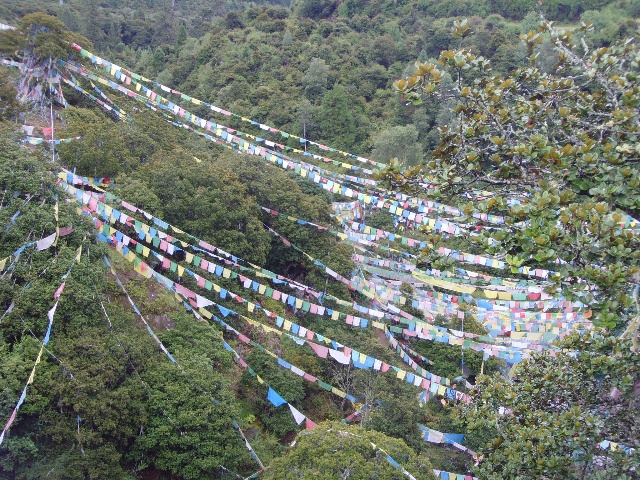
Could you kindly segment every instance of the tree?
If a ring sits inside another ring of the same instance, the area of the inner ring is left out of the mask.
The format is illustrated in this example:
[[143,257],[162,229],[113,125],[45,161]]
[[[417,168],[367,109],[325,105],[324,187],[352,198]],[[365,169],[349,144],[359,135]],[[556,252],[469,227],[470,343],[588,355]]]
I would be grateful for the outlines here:
[[387,461],[387,454],[417,479],[431,480],[435,478],[428,460],[423,456],[418,456],[401,440],[394,439],[378,432],[365,430],[357,426],[351,426],[334,422],[321,422],[312,431],[304,431],[297,435],[295,445],[285,455],[274,460],[264,474],[264,479],[313,479],[332,480],[337,478],[352,479],[402,479],[406,477]]
[[[506,222],[503,228],[468,238],[469,242],[505,260],[516,274],[520,266],[548,269],[555,287],[549,290],[563,295],[570,301],[578,300],[591,306],[597,323],[611,327],[622,326],[634,315],[630,293],[640,259],[640,246],[637,234],[628,229],[621,229],[631,217],[640,214],[640,176],[637,139],[640,132],[640,89],[637,85],[639,45],[630,39],[610,47],[591,50],[578,38],[588,29],[587,24],[572,32],[559,31],[550,23],[543,23],[540,32],[520,36],[529,50],[531,63],[506,77],[490,75],[490,62],[463,49],[442,51],[437,63],[418,63],[414,76],[395,82],[396,91],[408,100],[419,103],[423,96],[455,101],[455,122],[440,128],[440,142],[425,170],[414,169],[404,172],[399,164],[393,165],[378,175],[390,186],[423,193],[422,184],[430,183],[432,196],[460,204],[468,215],[473,210],[505,215]],[[554,73],[547,73],[538,68],[535,48],[543,39],[548,34],[560,60]],[[490,198],[463,205],[460,197],[475,189],[492,191]],[[454,80],[453,89],[440,96],[438,92],[444,73],[449,70]],[[453,36],[463,39],[472,33],[468,21],[455,23]],[[518,202],[508,204],[507,198],[518,198]]]
[[13,84],[6,75],[0,73],[0,120],[7,120],[12,118],[22,111],[24,107],[20,105],[19,101],[17,99],[18,92]]
[[[287,406],[274,407],[266,398],[266,388],[257,381],[246,369],[242,375],[239,385],[251,403],[253,410],[264,426],[266,430],[274,433],[278,438],[282,438],[289,432],[297,432],[298,428]],[[305,398],[305,386],[301,378],[292,373],[281,368],[273,357],[261,350],[256,349],[246,356],[247,364],[276,391],[292,405],[297,405]]]
[[[630,341],[595,332],[582,336],[575,334],[567,338],[561,346],[568,349],[555,356],[542,352],[517,365],[513,373],[513,381],[498,375],[480,377],[470,405],[460,407],[458,413],[463,423],[472,431],[490,433],[492,438],[481,451],[485,458],[475,472],[481,479],[494,480],[506,478],[531,479],[628,479],[635,478],[640,464],[640,419],[637,414],[640,407],[640,399],[635,391],[640,385],[640,356],[632,350]],[[605,439],[637,450],[632,453],[598,446]]]
[[323,59],[313,58],[306,73],[303,78],[303,82],[305,90],[305,96],[312,101],[316,100],[322,96],[326,90],[327,79],[328,79],[329,68]]
[[329,17],[336,8],[336,2],[329,0],[297,0],[292,3],[291,8],[301,17],[308,17],[317,20]]
[[287,28],[284,33],[282,41],[282,45],[286,47],[291,46],[293,43],[293,37],[291,31]]
[[300,136],[306,139],[312,139],[316,129],[317,129],[317,123],[315,111],[316,110],[309,100],[305,98],[298,104],[297,109],[298,115],[297,122]]
[[241,170],[236,171],[232,170],[233,166],[225,163],[215,164],[211,162],[197,163],[193,156],[179,146],[175,146],[171,151],[156,151],[150,160],[130,175],[127,176],[125,189],[134,179],[144,183],[160,201],[165,215],[164,220],[225,250],[232,251],[241,258],[260,264],[265,264],[272,235],[265,230],[259,218],[255,200],[240,181]]
[[396,47],[394,39],[389,34],[385,34],[376,38],[371,52],[372,56],[372,60],[382,65],[387,68],[396,60]]
[[351,151],[357,148],[358,143],[362,141],[364,136],[363,120],[361,114],[361,106],[349,96],[348,92],[342,85],[336,84],[333,88],[325,93],[322,99],[319,113],[320,117],[319,128],[320,126],[320,134],[336,148],[347,151]]
[[65,60],[78,55],[71,46],[71,42],[77,42],[91,49],[91,43],[84,37],[69,31],[61,21],[54,17],[39,12],[24,16],[20,21],[16,30],[10,30],[0,31],[0,55],[12,58],[23,63],[24,67],[18,79],[18,91],[22,102],[32,103],[41,107],[48,103],[50,98],[55,97],[60,103],[64,102],[59,85],[60,79],[57,71],[56,60]]
[[415,166],[421,163],[423,156],[422,147],[418,141],[418,137],[419,133],[416,127],[412,125],[406,126],[396,126],[384,130],[376,137],[371,158],[379,162],[389,162],[393,157],[406,166]]
[[123,141],[126,136],[119,131],[118,126],[113,120],[107,119],[91,110],[83,108],[69,107],[63,111],[64,118],[67,123],[66,134],[70,136],[81,136],[80,140],[62,144],[58,148],[61,162],[64,166],[72,170],[77,168],[77,173],[81,175],[107,177],[113,177],[118,173],[136,166],[139,161],[131,156],[131,151]]

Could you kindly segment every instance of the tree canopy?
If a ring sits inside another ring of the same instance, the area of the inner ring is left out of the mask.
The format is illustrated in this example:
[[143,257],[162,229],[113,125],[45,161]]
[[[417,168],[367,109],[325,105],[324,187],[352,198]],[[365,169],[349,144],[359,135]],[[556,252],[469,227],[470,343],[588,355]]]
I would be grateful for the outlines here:
[[537,479],[577,479],[634,478],[640,465],[640,454],[628,448],[637,444],[639,433],[638,409],[640,402],[637,390],[640,383],[640,357],[633,349],[630,341],[594,333],[583,337],[576,335],[566,339],[562,344],[566,351],[555,356],[545,353],[536,355],[515,367],[510,380],[499,375],[480,377],[472,404],[459,408],[459,419],[473,431],[482,431],[492,439],[483,447],[484,459],[476,471],[479,477],[487,480],[506,478]]
[[430,480],[434,478],[429,461],[425,458],[417,455],[401,440],[395,439],[378,432],[365,430],[359,427],[342,424],[338,422],[321,422],[311,431],[302,432],[297,436],[295,446],[284,456],[273,461],[270,467],[263,476],[267,479],[307,479],[316,478],[329,480],[337,478],[354,479],[401,479],[405,477],[400,469],[393,465],[386,457],[389,456],[417,479]]
[[[550,23],[544,23],[540,32],[529,32],[521,37],[529,51],[531,64],[507,76],[491,74],[491,61],[464,48],[443,51],[436,63],[417,63],[414,75],[394,83],[396,91],[408,100],[419,104],[424,96],[455,101],[453,122],[440,128],[440,142],[425,170],[415,169],[403,172],[397,163],[378,175],[391,186],[418,192],[428,183],[432,197],[452,199],[470,213],[473,209],[505,216],[505,227],[498,230],[486,230],[468,239],[488,252],[501,255],[511,267],[547,268],[564,297],[593,306],[595,317],[602,325],[614,327],[626,324],[630,319],[632,302],[630,293],[640,258],[638,236],[625,226],[640,212],[640,185],[637,154],[638,118],[637,43],[627,38],[610,47],[591,49],[579,37],[589,26],[572,31],[559,30]],[[534,50],[543,41],[545,34],[549,37],[559,62],[552,72],[546,72],[537,62],[540,53]],[[471,26],[464,20],[453,27],[455,37],[463,39],[472,34]],[[469,191],[491,191],[487,198],[463,204]],[[447,91],[439,91],[446,70],[455,81]]]
[[[560,20],[597,19],[600,30],[572,25],[565,32],[546,22],[534,33],[540,13],[531,13],[531,2],[363,0],[281,2],[169,2],[152,10],[145,0],[96,2],[33,0],[0,4],[0,18],[19,27],[0,36],[4,65],[0,70],[0,416],[6,424],[0,446],[0,477],[20,480],[55,475],[66,478],[433,478],[432,467],[444,477],[517,478],[634,478],[638,467],[638,221],[638,47],[634,39],[619,40],[635,31],[635,2],[544,2],[542,9]],[[97,45],[91,53],[89,43],[65,28],[85,32]],[[58,18],[38,13],[17,17],[40,6]],[[53,94],[61,103],[43,113]]]

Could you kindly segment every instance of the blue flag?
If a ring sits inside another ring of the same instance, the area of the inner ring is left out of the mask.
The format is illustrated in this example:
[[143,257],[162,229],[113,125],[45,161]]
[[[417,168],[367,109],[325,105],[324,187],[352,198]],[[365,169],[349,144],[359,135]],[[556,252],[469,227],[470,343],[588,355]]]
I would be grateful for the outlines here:
[[281,397],[281,396],[270,387],[269,388],[267,398],[274,406],[278,407],[288,402]]

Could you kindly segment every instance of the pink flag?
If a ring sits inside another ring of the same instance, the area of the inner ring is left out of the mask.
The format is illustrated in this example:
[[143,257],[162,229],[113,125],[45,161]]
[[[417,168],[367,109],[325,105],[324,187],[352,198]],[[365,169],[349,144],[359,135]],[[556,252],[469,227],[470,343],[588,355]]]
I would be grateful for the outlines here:
[[327,358],[328,353],[329,349],[328,348],[312,342],[308,341],[308,344],[315,352],[320,358]]
[[58,299],[65,288],[66,282],[63,282],[58,288],[54,294],[54,299]]

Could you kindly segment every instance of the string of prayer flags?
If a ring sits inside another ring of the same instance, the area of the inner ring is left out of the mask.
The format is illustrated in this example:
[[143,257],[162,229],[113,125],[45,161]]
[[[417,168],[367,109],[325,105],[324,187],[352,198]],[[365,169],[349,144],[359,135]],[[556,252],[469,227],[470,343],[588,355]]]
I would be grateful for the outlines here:
[[[225,349],[231,352],[238,361],[239,364],[258,380],[259,383],[267,386],[267,400],[276,407],[279,407],[286,404],[290,407],[290,411],[296,422],[299,426],[305,419],[305,427],[308,431],[312,429],[317,425],[289,403],[275,390],[262,379],[247,363],[227,342],[222,339]],[[196,311],[192,311],[195,315]]]
[[368,159],[346,152],[342,152],[322,144],[305,139],[278,129],[224,110],[207,102],[190,96],[159,83],[148,79],[122,67],[109,62],[106,60],[96,56],[79,45],[72,43],[72,47],[78,51],[83,56],[90,59],[92,63],[102,66],[113,76],[127,84],[133,83],[139,89],[137,80],[153,84],[161,89],[162,91],[178,95],[184,100],[189,101],[196,105],[204,105],[213,111],[228,116],[233,116],[247,123],[257,126],[262,130],[276,133],[280,133],[282,137],[292,137],[298,139],[300,143],[307,143],[315,146],[324,151],[335,151],[351,158],[354,158],[363,163],[367,163],[379,167],[384,167],[385,164]]
[[[350,349],[351,356],[332,348],[327,351],[333,359],[343,364],[353,363],[357,368],[372,368],[377,370],[386,371],[390,368],[388,364]],[[404,372],[405,374],[397,377],[409,383],[425,388],[429,388],[435,392],[440,392],[443,394],[452,395],[461,400],[468,401],[468,397],[461,392],[457,392],[451,388],[438,384],[435,380],[441,377],[431,376],[432,380]],[[280,327],[285,326],[285,330],[300,334],[302,327],[285,320],[281,317],[277,316],[276,324]],[[305,328],[305,339],[311,335],[312,339],[315,335],[320,340],[338,346],[337,342],[331,340]],[[188,298],[195,298],[195,293],[191,292],[187,289],[177,284],[173,284],[177,292]],[[237,313],[218,305],[218,307],[224,316],[231,314],[238,315]],[[155,272],[147,266],[147,271],[152,272],[151,276],[158,277],[162,277],[156,272]],[[124,255],[127,255],[124,250],[125,247],[120,243],[121,249],[117,249]],[[247,321],[255,325],[259,323],[243,317]],[[271,317],[272,313],[264,310],[266,316]],[[119,243],[115,238],[110,240],[112,243]],[[168,280],[164,277],[162,283],[166,285]],[[398,372],[403,372],[396,367],[392,367]],[[103,238],[108,241],[107,237]],[[132,254],[134,258],[136,254]]]
[[614,451],[621,450],[628,454],[633,454],[636,450],[635,448],[629,447],[616,442],[613,442],[608,440],[604,440],[598,444],[598,448],[602,450],[609,450]]
[[64,83],[70,86],[93,101],[99,105],[104,109],[113,114],[121,120],[125,120],[129,117],[126,112],[113,107],[107,103],[88,92],[72,81],[62,76],[62,79]]
[[[427,337],[430,339],[435,338],[439,341],[443,341],[447,343],[454,341],[455,337],[451,337],[445,334],[446,329],[439,327],[432,327],[433,329],[438,330],[438,328],[442,330],[441,334],[435,336],[431,335],[431,337],[423,332],[416,333],[413,331],[405,329],[405,331],[399,328],[399,332],[409,334],[410,336],[414,336],[418,335],[422,338]],[[521,355],[516,352],[512,353],[502,351],[502,350],[495,349],[491,350],[491,354],[502,357],[506,356],[507,359],[514,361],[519,361]],[[89,203],[89,196],[80,195],[84,202]],[[145,267],[139,267],[146,269],[147,275],[151,274],[145,263]],[[466,346],[473,348],[474,344],[470,343]],[[420,328],[424,328],[429,324],[423,324]],[[483,345],[480,345],[482,349],[487,348]],[[79,190],[76,193],[76,197],[78,197]],[[380,324],[380,328],[384,328],[382,324]],[[391,327],[393,332],[394,327]],[[137,264],[135,268],[138,268]],[[458,344],[456,340],[455,344]]]
[[[428,326],[423,323],[416,323],[416,327],[412,330],[410,327],[409,332],[402,332],[412,336],[418,336],[421,338],[429,338],[429,334],[418,331],[426,329],[433,331],[435,327]],[[491,354],[504,358],[510,361],[518,361],[523,356],[515,352],[511,353],[498,350],[492,350]],[[87,192],[83,193],[74,189],[76,198],[82,199],[83,203],[89,201],[90,196]],[[434,330],[439,330],[443,333],[441,335],[443,339],[449,342],[456,342],[453,344],[459,344],[456,339],[445,334],[446,329],[438,328]],[[411,323],[418,320],[411,316],[403,313],[405,318],[400,318],[400,321],[406,323],[411,327]],[[458,336],[472,336],[469,334],[465,334],[462,332],[457,332],[453,331],[451,332]],[[206,246],[207,244],[200,241],[200,245]],[[182,231],[173,226],[174,230],[181,232]],[[147,218],[153,218],[153,216],[147,214]],[[161,222],[154,218],[154,222],[159,223]],[[473,348],[474,346],[470,344],[469,347]],[[73,188],[72,186],[67,188]],[[226,252],[222,252],[228,255]],[[112,213],[108,211],[107,213]],[[236,257],[231,256],[232,258]]]
[[[464,440],[464,434],[443,433],[420,424],[417,424],[418,428],[423,432],[423,437],[426,442],[453,445],[460,445]],[[467,450],[465,447],[465,451]]]
[[17,260],[23,251],[27,248],[36,245],[36,241],[31,241],[33,242],[28,242],[24,244],[19,247],[9,256],[4,258],[5,259],[0,259],[0,273],[4,270],[8,261],[13,258],[13,260],[10,265],[9,268],[14,265]]
[[[462,262],[500,269],[508,268],[506,262],[489,257],[461,252],[444,247],[440,247],[436,250],[439,255],[453,258]],[[428,247],[433,248],[434,246],[428,242],[420,241],[399,235],[392,232],[376,229],[375,237],[386,239],[390,241],[399,242],[411,246],[412,242],[416,246],[421,249]],[[518,268],[519,273],[547,279],[551,272],[543,269],[533,269],[523,266]],[[363,231],[367,228],[373,228],[361,223],[349,220],[348,224],[354,229]],[[433,225],[435,228],[435,221]]]
[[478,480],[478,478],[470,475],[458,474],[440,470],[432,469],[434,474],[438,480]]
[[[312,375],[286,361],[282,358],[246,336],[216,316],[212,314],[204,308],[198,308],[197,312],[204,317],[208,319],[213,319],[228,331],[232,332],[235,335],[243,342],[258,348],[276,359],[279,366],[292,372],[301,377],[305,380],[317,384],[326,390],[342,398],[345,398],[354,404],[358,400],[351,395],[335,387],[324,382]],[[171,285],[170,280],[166,279],[159,280],[160,274],[155,277],[167,288],[171,290],[176,284]],[[179,295],[188,300],[191,296],[190,292],[183,292]],[[244,320],[253,325],[252,321],[240,315]],[[221,306],[211,302],[211,304],[220,308]],[[274,330],[277,334],[282,333]]]
[[[260,152],[281,155],[262,147],[258,147],[237,137],[237,135],[245,136],[264,143],[269,146],[301,154],[306,154],[303,150],[295,149],[251,135],[230,128],[198,117],[182,108],[143,85],[133,81],[138,92],[142,90],[145,95],[139,94],[116,83],[108,81],[83,69],[78,68],[67,62],[59,61],[59,63],[75,73],[90,80],[95,80],[143,103],[148,107],[154,110],[160,109],[171,112],[190,121],[200,128],[204,128],[220,137],[227,143],[235,147],[240,151],[249,151],[254,154]],[[88,96],[105,108],[108,105],[69,81],[63,78],[82,93]],[[352,181],[358,181],[366,185],[374,185],[376,180],[363,179],[354,176]],[[361,170],[360,168],[343,162],[337,162],[340,166]],[[113,68],[106,70],[112,75],[118,76],[120,71]],[[193,130],[191,126],[177,122],[172,122],[176,125]],[[333,161],[314,154],[314,158],[321,159],[326,162],[337,163]],[[319,168],[307,163],[308,168]],[[369,174],[374,173],[370,170],[364,171]],[[338,174],[326,172],[329,176]],[[206,134],[206,138],[213,139]],[[302,175],[307,175],[303,170]]]
[[[172,255],[175,250],[181,250],[178,246],[171,244],[176,241],[185,248],[190,248],[196,252],[200,252],[246,271],[254,271],[257,276],[265,277],[277,283],[284,283],[294,289],[303,291],[317,298],[325,297],[345,306],[350,306],[352,303],[324,294],[298,282],[255,265],[209,244],[190,234],[183,232],[179,229],[109,193],[105,192],[104,196],[105,200],[113,200],[119,202],[125,209],[134,213],[138,212],[154,222],[154,226],[166,230],[170,227],[174,232],[184,234],[197,243],[197,247],[178,240],[171,236],[137,221],[133,222],[133,219],[124,213],[103,204],[99,201],[91,198],[90,192],[84,192],[63,181],[61,186],[79,201],[90,206],[91,210],[103,215],[103,218],[111,223],[119,222],[130,226],[136,230],[142,241],[149,235],[149,244],[158,235],[160,249]],[[251,268],[242,266],[238,262],[249,264]],[[64,180],[66,175],[61,172],[60,177]],[[144,238],[140,233],[141,229],[145,233]],[[194,262],[200,259],[194,256]],[[84,183],[81,176],[80,184]],[[215,254],[222,254],[222,258]],[[79,181],[74,177],[74,182]],[[104,216],[106,212],[108,219]],[[66,180],[70,180],[67,175]]]
[[74,185],[85,186],[89,186],[108,187],[112,185],[112,179],[109,177],[88,177],[80,176],[63,168],[58,175],[58,178],[65,181],[69,184]]

